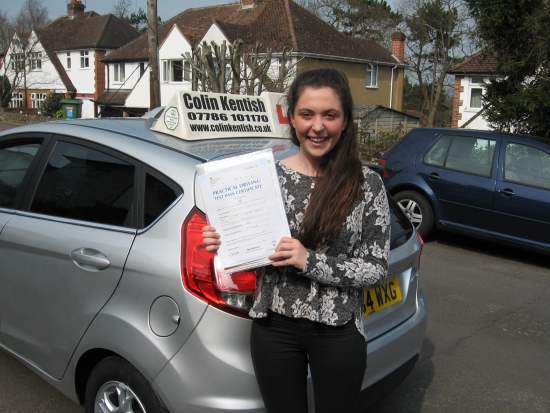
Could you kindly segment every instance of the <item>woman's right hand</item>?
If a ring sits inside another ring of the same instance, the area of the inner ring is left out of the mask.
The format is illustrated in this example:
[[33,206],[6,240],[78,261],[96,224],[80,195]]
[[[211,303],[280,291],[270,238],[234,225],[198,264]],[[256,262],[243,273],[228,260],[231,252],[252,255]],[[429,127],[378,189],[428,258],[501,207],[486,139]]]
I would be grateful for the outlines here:
[[206,250],[213,253],[217,252],[218,248],[221,243],[220,239],[220,235],[216,232],[214,227],[210,226],[204,226],[202,230],[203,241],[206,246]]

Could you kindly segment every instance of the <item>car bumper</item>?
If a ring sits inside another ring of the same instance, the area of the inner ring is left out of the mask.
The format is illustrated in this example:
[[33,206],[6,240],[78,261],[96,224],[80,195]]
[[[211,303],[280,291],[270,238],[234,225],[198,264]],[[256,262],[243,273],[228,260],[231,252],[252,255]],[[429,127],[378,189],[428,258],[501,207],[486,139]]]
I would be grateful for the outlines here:
[[[209,413],[232,412],[265,413],[261,396],[256,381],[250,356],[249,343],[250,320],[228,315],[210,306],[193,334],[164,368],[152,384],[171,413]],[[414,315],[382,336],[368,342],[367,370],[363,384],[363,390],[397,370],[419,354],[425,335],[427,321],[426,304],[421,290],[417,297],[417,310]]]

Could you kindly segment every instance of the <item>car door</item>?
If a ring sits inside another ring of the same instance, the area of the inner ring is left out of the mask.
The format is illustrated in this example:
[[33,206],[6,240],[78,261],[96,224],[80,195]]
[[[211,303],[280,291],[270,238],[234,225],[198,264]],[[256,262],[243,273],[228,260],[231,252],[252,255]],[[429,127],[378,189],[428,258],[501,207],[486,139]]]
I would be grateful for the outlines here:
[[118,283],[136,231],[133,227],[136,214],[136,182],[139,165],[122,155],[94,145],[86,144],[72,138],[60,138],[52,140],[29,185],[29,189],[23,199],[21,208],[8,220],[0,234],[0,283],[0,311],[2,315],[1,332],[6,346],[31,361],[54,378],[61,378],[73,352],[90,323],[112,294]]
[[499,168],[493,216],[491,222],[491,234],[495,236],[518,242],[530,243],[550,249],[550,151],[547,146],[538,145],[534,142],[528,143],[510,138],[506,138],[503,143],[502,158],[503,167]]
[[[23,192],[27,185],[34,169],[44,150],[44,141],[48,139],[49,135],[41,134],[26,134],[8,135],[0,138],[0,235],[5,225],[10,219],[21,202]],[[0,327],[2,323],[2,310],[0,306]],[[0,260],[0,273],[5,263]],[[0,342],[3,342],[2,334],[0,328]],[[3,285],[0,282],[0,291]]]
[[496,165],[494,165],[494,156],[497,139],[484,136],[444,134],[437,139],[424,155],[420,155],[416,162],[417,171],[430,187],[437,199],[441,215],[441,222],[445,225],[480,232],[488,232],[495,187],[496,173]]

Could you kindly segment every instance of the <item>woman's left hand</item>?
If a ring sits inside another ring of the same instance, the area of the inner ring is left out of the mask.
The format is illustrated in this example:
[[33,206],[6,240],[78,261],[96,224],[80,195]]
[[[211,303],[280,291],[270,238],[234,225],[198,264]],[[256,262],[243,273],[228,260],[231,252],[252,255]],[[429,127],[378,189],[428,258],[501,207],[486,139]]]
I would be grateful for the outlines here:
[[297,239],[286,237],[282,237],[275,249],[276,252],[267,257],[274,262],[271,264],[276,267],[283,266],[292,266],[301,271],[304,269],[307,263],[308,253],[305,247]]

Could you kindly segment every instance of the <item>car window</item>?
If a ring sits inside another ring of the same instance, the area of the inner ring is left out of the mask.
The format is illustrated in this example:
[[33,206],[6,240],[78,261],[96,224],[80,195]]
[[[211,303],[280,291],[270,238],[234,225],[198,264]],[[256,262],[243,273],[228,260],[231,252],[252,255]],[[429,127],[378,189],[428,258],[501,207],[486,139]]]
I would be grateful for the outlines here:
[[388,194],[388,201],[390,209],[391,223],[391,229],[390,233],[391,237],[390,242],[390,249],[396,248],[403,244],[408,240],[409,240],[413,233],[413,225],[395,200]]
[[147,227],[156,219],[181,195],[182,191],[178,186],[166,177],[157,172],[152,172],[147,174],[146,172],[144,198],[144,226]]
[[27,144],[16,144],[4,147],[0,147],[0,207],[12,207],[16,194],[31,163],[40,147],[40,143],[31,143]]
[[504,179],[508,181],[550,189],[550,154],[536,148],[526,145],[508,142],[506,145],[506,152],[504,166]]
[[66,218],[88,221],[96,223],[130,227],[134,189],[135,167],[129,163],[103,152],[87,147],[65,142],[59,142],[56,147],[45,169],[32,202],[30,210],[34,212]]
[[433,145],[426,153],[423,160],[426,164],[438,166],[443,166],[446,158],[447,151],[452,140],[452,135],[442,135]]
[[455,136],[451,143],[445,163],[445,167],[451,169],[469,173],[486,176],[490,176],[496,144],[496,140],[481,138],[461,136]]

